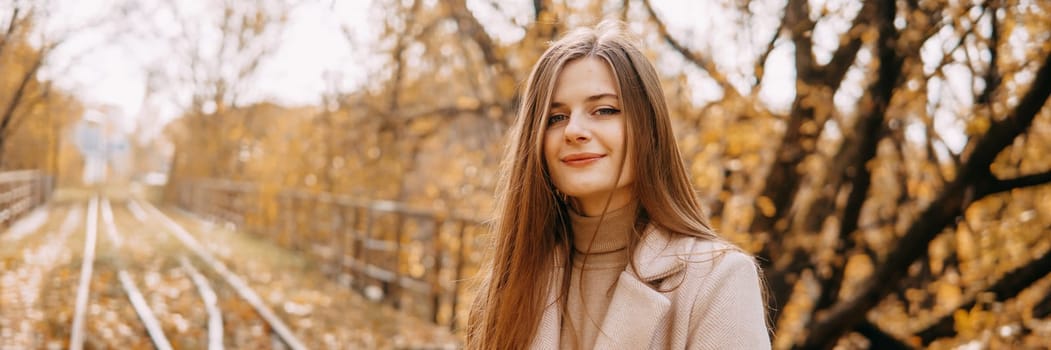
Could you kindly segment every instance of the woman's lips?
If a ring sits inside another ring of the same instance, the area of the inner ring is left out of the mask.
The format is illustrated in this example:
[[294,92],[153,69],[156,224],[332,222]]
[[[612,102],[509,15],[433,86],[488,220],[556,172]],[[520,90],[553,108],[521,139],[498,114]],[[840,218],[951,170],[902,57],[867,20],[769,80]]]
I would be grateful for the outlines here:
[[567,165],[575,167],[580,167],[589,165],[606,156],[602,154],[584,153],[579,154],[571,154],[562,158],[562,162]]

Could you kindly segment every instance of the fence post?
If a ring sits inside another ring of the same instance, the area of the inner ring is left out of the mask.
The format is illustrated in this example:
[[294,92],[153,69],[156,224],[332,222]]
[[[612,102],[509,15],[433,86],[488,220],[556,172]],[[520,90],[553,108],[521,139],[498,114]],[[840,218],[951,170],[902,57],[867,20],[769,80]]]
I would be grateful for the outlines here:
[[439,315],[441,308],[441,303],[443,294],[443,289],[441,285],[441,275],[444,257],[442,247],[441,234],[444,223],[444,219],[434,219],[434,233],[431,238],[433,240],[432,244],[434,264],[432,268],[431,280],[432,320],[435,324],[439,324]]
[[457,310],[460,300],[460,296],[462,289],[462,279],[466,256],[465,251],[468,244],[465,238],[466,228],[466,224],[464,221],[460,221],[458,237],[459,239],[459,248],[457,254],[454,287],[451,306],[450,329],[454,331],[457,330],[457,319],[458,315]]
[[301,252],[299,240],[300,242],[303,235],[303,216],[305,211],[303,203],[304,202],[302,190],[295,190],[293,197],[293,207],[294,217],[292,230],[290,230],[289,244],[291,249],[298,252]]
[[183,185],[189,188],[187,190],[190,194],[190,202],[185,208],[187,211],[196,213],[199,215],[201,215],[199,208],[199,204],[201,201],[201,194],[199,186],[187,183]]
[[31,195],[30,208],[34,208],[44,203],[45,201],[45,186],[46,176],[41,171],[36,178],[32,183]]
[[395,309],[402,309],[402,290],[401,281],[403,276],[401,266],[403,246],[402,245],[402,239],[406,213],[402,211],[398,211],[398,219],[395,228],[395,249],[394,256],[395,256],[393,269],[394,277],[393,283],[391,283],[390,296],[393,301]]
[[341,235],[339,228],[344,224],[343,216],[343,212],[336,198],[328,194],[327,209],[330,221],[330,226],[327,231],[329,244],[331,250],[328,263],[330,271],[338,278],[339,267],[342,261],[343,241],[343,235]]
[[371,207],[366,207],[365,211],[366,219],[365,231],[363,233],[361,254],[358,267],[362,277],[360,286],[363,289],[368,286],[365,283],[368,278],[367,267],[370,255],[369,253],[371,250],[366,243],[367,241],[372,239],[372,229],[374,218],[374,213]]
[[278,208],[280,218],[280,228],[277,232],[277,236],[273,237],[277,240],[278,245],[287,248],[287,233],[290,229],[291,224],[290,215],[292,215],[291,206],[289,202],[290,200],[287,191],[282,191],[277,194],[279,199]]
[[349,206],[343,197],[338,197],[337,202],[343,219],[344,225],[342,230],[340,230],[341,244],[339,251],[339,263],[338,267],[339,275],[338,277],[341,284],[345,282],[347,287],[351,287],[353,278],[353,269],[348,274],[348,253],[353,255],[354,234],[357,225],[356,212],[351,211],[349,220],[345,218]]
[[366,232],[368,232],[369,218],[368,219],[369,211],[357,204],[353,204],[354,212],[354,229],[352,238],[353,246],[351,253],[350,264],[350,270],[353,281],[352,285],[357,285],[358,290],[365,288],[365,276],[362,272],[365,260],[365,246]]

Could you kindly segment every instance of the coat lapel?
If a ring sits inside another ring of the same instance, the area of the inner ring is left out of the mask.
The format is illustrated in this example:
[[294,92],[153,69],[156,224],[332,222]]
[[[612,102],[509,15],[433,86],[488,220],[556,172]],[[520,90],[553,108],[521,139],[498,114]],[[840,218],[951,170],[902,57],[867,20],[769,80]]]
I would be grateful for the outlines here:
[[[671,307],[671,300],[656,289],[663,285],[677,285],[676,281],[666,280],[685,268],[685,262],[681,259],[682,255],[690,251],[693,240],[671,239],[670,235],[651,226],[647,228],[633,255],[639,271],[634,270],[631,264],[620,274],[606,315],[602,322],[602,331],[595,343],[595,349],[648,349],[652,340],[660,329],[667,327],[667,314]],[[544,311],[529,349],[558,349],[561,337],[561,305],[558,300],[562,282],[562,267],[552,271],[552,280],[548,288]]]
[[595,344],[596,349],[648,349],[659,330],[667,327],[667,314],[671,306],[671,301],[667,296],[658,291],[664,280],[685,269],[685,264],[680,258],[682,253],[689,251],[691,240],[672,240],[668,234],[649,226],[635,251],[634,256],[638,271],[629,264],[619,277],[605,318],[601,324],[604,335],[600,334]]
[[650,347],[651,340],[659,329],[666,323],[666,316],[671,304],[669,299],[627,271],[623,271],[619,278],[606,315],[602,322],[602,331],[595,343],[595,349],[645,349]]
[[634,260],[639,271],[634,271],[630,263],[626,270],[633,273],[639,279],[650,284],[656,281],[662,280],[682,270],[686,266],[683,257],[691,252],[695,239],[673,239],[671,235],[652,226],[648,226],[634,253]]
[[561,330],[561,305],[558,301],[562,285],[562,268],[555,268],[552,272],[551,280],[545,300],[545,307],[534,338],[529,348],[536,350],[559,349]]

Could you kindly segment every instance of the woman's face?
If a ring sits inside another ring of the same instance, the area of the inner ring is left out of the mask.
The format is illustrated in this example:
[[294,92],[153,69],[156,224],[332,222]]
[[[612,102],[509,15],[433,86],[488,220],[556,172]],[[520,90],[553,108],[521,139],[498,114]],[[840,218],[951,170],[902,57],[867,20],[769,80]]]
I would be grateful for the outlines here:
[[[547,117],[543,151],[552,181],[558,190],[576,199],[578,208],[584,215],[593,216],[601,214],[612,189],[613,193],[610,210],[622,207],[632,200],[631,186],[634,182],[633,157],[625,140],[626,117],[622,112],[621,100],[617,93],[616,83],[609,66],[604,60],[592,56],[567,62],[557,77]],[[619,171],[620,181],[615,183]]]

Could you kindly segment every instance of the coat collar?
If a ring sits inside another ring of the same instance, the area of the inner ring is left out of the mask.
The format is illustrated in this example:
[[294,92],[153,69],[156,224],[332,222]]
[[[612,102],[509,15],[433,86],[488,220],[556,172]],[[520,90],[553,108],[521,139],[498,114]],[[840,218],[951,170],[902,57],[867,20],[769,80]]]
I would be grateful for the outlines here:
[[[674,237],[670,234],[651,225],[646,229],[634,252],[635,268],[630,263],[626,270],[632,273],[640,280],[647,283],[653,283],[675,274],[685,268],[686,264],[682,257],[690,252],[696,240],[683,237]],[[637,267],[638,271],[631,271]]]
[[[657,290],[664,280],[685,269],[685,263],[680,257],[690,251],[695,240],[676,238],[652,226],[648,226],[634,252],[633,257],[637,268],[629,264],[619,277],[606,315],[602,322],[602,334],[616,335],[616,340],[606,336],[600,335],[595,344],[595,348],[608,349],[636,349],[649,348],[650,342],[661,327],[666,327],[667,315],[671,305],[670,299]],[[561,337],[561,314],[562,306],[558,301],[562,281],[561,277],[565,267],[560,263],[552,274],[542,317],[530,348],[535,349],[558,349]]]

